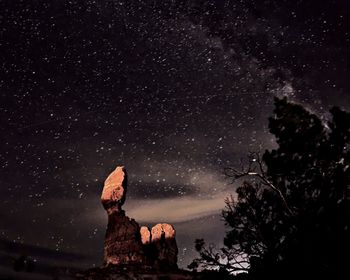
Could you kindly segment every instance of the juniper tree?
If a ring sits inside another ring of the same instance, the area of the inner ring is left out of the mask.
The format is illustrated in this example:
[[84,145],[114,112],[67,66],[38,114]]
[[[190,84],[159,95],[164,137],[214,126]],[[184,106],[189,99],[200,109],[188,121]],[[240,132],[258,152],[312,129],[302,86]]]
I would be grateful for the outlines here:
[[350,114],[335,107],[330,110],[332,118],[328,123],[323,123],[320,118],[300,105],[288,102],[286,98],[275,98],[274,116],[269,119],[269,130],[276,138],[277,148],[260,155],[254,152],[249,155],[249,163],[243,169],[225,168],[226,175],[234,180],[243,179],[242,185],[236,189],[236,194],[226,199],[226,206],[222,214],[228,230],[224,239],[224,247],[217,251],[200,239],[196,241],[196,249],[200,255],[189,267],[220,268],[231,272],[244,271],[255,277],[272,276],[294,277],[298,274],[316,276],[337,274],[349,275],[347,265],[350,240]]

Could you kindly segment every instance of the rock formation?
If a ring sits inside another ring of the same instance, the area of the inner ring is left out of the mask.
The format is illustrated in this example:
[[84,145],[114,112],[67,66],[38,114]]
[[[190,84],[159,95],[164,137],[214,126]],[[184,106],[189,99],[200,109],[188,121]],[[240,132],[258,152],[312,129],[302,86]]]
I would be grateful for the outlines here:
[[101,201],[108,214],[108,222],[104,245],[104,261],[105,265],[112,264],[120,265],[125,264],[142,264],[144,261],[144,257],[142,253],[142,243],[139,237],[140,235],[140,227],[136,221],[126,216],[124,211],[121,208],[125,201],[126,190],[127,186],[127,175],[124,167],[117,167],[108,177],[105,182],[101,197]]
[[175,231],[172,225],[163,223],[162,224],[158,224],[153,227],[151,231],[151,243],[155,245],[157,253],[157,260],[161,266],[166,266],[173,267],[177,265],[177,258],[178,250],[175,238]]
[[140,230],[141,240],[143,245],[147,245],[151,243],[151,232],[150,232],[148,227],[144,226],[142,226]]
[[178,251],[175,238],[175,231],[172,225],[163,223],[155,225],[151,231],[145,226],[140,227],[136,221],[127,217],[122,209],[126,197],[127,183],[127,174],[124,167],[117,167],[108,177],[105,182],[101,197],[101,201],[108,215],[108,223],[104,245],[104,265],[118,265],[116,266],[128,265],[149,266],[161,269],[170,269],[177,268],[177,255]]
[[127,175],[124,167],[122,166],[116,168],[107,178],[105,181],[104,186],[101,197],[101,201],[105,209],[108,211],[109,209],[120,210],[125,201],[127,184]]

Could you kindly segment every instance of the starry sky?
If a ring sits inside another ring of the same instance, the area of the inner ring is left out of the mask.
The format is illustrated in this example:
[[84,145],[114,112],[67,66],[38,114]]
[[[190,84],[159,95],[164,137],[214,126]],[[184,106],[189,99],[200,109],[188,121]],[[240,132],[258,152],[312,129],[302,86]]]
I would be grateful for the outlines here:
[[223,174],[224,167],[237,166],[249,151],[262,151],[275,147],[274,137],[267,130],[267,118],[273,113],[273,96],[286,96],[291,100],[300,103],[327,120],[329,107],[335,105],[350,110],[350,2],[346,0],[303,1],[271,0],[211,0],[135,0],[131,1],[117,0],[2,0],[0,6],[0,259],[25,253],[43,263],[61,265],[68,261],[79,267],[89,267],[102,264],[103,242],[107,215],[99,202],[104,180],[117,165],[124,165],[128,171],[129,179],[128,197],[124,207],[128,216],[135,218],[142,225],[152,225],[158,222],[168,222],[175,225],[179,250],[179,265],[184,268],[195,255],[193,245],[194,239],[203,237],[209,242],[221,244],[225,230],[220,214],[226,196],[234,192],[235,187]]

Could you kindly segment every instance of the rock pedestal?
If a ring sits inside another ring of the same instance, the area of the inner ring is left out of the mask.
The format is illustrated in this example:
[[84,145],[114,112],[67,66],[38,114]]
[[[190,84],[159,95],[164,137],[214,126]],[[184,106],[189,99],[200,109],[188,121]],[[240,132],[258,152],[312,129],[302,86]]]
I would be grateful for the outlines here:
[[104,245],[104,262],[106,265],[111,264],[119,265],[126,264],[144,264],[144,258],[142,246],[142,243],[139,236],[140,228],[136,221],[126,216],[123,210],[111,212],[108,217],[108,225],[107,227]]
[[122,208],[126,198],[127,182],[127,174],[124,167],[117,167],[108,177],[105,182],[101,197],[101,201],[108,215],[108,222],[104,245],[104,264],[121,266],[126,265],[150,266],[156,268],[165,268],[170,269],[177,268],[177,257],[178,251],[175,236],[175,231],[172,225],[163,223],[155,225],[151,231],[145,226],[140,228],[139,224],[133,219],[128,218]]

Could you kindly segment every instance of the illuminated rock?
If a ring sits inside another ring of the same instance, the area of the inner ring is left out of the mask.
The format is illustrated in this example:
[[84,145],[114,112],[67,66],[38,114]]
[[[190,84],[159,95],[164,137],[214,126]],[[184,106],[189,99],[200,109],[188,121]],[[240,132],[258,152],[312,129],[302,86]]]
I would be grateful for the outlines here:
[[151,243],[155,245],[157,253],[157,264],[162,267],[177,267],[177,258],[178,250],[175,237],[175,230],[173,226],[169,224],[164,223],[158,224],[153,227],[151,231]]
[[127,265],[132,265],[152,267],[158,269],[172,269],[177,268],[177,255],[178,251],[175,238],[175,231],[173,226],[164,223],[155,225],[151,231],[145,226],[141,227],[134,219],[130,219],[121,208],[125,201],[127,186],[127,174],[124,167],[117,167],[108,177],[105,182],[101,197],[101,201],[108,215],[108,222],[104,244],[104,264],[120,266]]
[[121,207],[125,203],[127,184],[127,174],[124,167],[117,167],[108,177],[105,181],[101,197],[101,201],[108,214],[108,224],[105,237],[104,248],[104,261],[105,265],[114,264],[114,265],[133,264],[141,264],[144,262],[144,258],[142,250],[142,243],[140,237],[140,227],[136,221],[127,217]]
[[140,229],[139,225],[135,220],[130,218],[126,216],[123,210],[119,211],[114,211],[108,215],[108,225],[107,227],[104,245],[104,262],[106,265],[111,264],[117,265],[130,264],[144,264],[144,257],[141,239],[140,238]]
[[106,210],[113,208],[117,210],[121,210],[121,206],[124,204],[126,196],[127,184],[127,174],[125,168],[121,166],[115,169],[107,178],[105,181],[104,186],[101,197],[102,204]]
[[140,230],[141,239],[142,243],[143,244],[145,245],[150,244],[151,240],[151,235],[150,231],[148,227],[142,226]]

